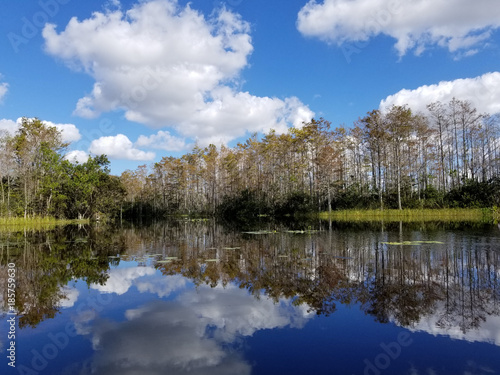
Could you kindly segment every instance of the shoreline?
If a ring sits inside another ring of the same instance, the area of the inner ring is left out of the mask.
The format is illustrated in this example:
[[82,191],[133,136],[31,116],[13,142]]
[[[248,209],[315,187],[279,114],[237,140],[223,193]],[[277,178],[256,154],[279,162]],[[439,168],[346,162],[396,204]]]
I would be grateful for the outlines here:
[[319,212],[319,219],[339,221],[382,221],[395,222],[399,221],[408,222],[438,221],[459,222],[465,222],[469,221],[478,222],[493,222],[498,219],[494,209],[488,208],[446,208],[442,209],[406,209],[400,210],[396,209],[378,210],[380,209],[354,210],[343,210],[328,212]]

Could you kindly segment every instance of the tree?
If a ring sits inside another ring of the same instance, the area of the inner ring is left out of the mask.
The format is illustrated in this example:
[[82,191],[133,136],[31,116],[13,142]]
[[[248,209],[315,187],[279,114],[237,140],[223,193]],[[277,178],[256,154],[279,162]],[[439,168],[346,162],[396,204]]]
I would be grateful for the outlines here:
[[95,218],[99,218],[100,214],[105,214],[109,216],[116,215],[125,196],[125,189],[120,181],[116,178],[109,175],[109,161],[105,155],[101,155],[88,158],[87,162],[75,165],[69,164],[64,164],[67,167],[66,174],[70,177],[66,186],[66,193],[69,198],[69,203],[67,209],[67,217],[80,219]]
[[24,203],[23,208],[23,214],[25,218],[30,215],[43,214],[35,206],[35,201],[42,186],[42,180],[44,169],[48,162],[48,159],[53,161],[54,154],[62,151],[68,144],[62,142],[61,133],[54,127],[46,126],[43,122],[36,118],[30,119],[23,117],[19,129],[14,136],[10,140],[10,145],[13,149],[18,174],[22,179],[22,184],[23,188],[22,193]]
[[397,195],[398,209],[402,211],[401,190],[402,178],[403,170],[405,167],[403,155],[403,148],[408,140],[413,123],[414,118],[410,109],[405,106],[393,106],[387,114],[387,127],[389,139],[391,143],[393,151],[393,163],[396,167],[396,181]]

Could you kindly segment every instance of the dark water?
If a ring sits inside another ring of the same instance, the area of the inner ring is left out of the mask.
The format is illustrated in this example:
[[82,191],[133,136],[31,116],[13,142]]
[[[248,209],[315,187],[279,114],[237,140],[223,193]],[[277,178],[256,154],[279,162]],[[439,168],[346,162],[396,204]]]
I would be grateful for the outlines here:
[[[0,331],[0,374],[366,374],[370,375],[389,374],[500,374],[500,229],[491,225],[455,224],[314,224],[290,231],[283,227],[269,227],[270,233],[259,232],[247,233],[227,229],[210,222],[174,222],[133,228],[67,227],[45,232],[28,231],[0,234],[0,287],[2,291]],[[9,314],[8,277],[14,273],[15,283],[15,315]],[[6,358],[13,347],[15,358]]]

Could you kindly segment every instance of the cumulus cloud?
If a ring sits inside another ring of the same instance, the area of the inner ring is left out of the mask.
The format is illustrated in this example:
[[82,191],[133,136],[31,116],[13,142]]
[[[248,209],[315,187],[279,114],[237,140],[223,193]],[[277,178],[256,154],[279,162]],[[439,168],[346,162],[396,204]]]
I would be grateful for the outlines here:
[[[42,121],[43,124],[50,127],[54,127],[59,131],[61,132],[62,141],[65,142],[69,142],[69,143],[77,141],[81,139],[81,135],[78,128],[73,124],[57,124],[50,121]],[[20,119],[18,119],[19,123]]]
[[[42,123],[46,126],[51,127],[55,127],[61,134],[61,140],[64,142],[68,142],[70,143],[81,139],[81,135],[78,128],[73,124],[68,124],[56,123],[49,121],[42,120]],[[19,117],[16,121],[5,119],[0,119],[0,129],[5,131],[11,135],[14,135],[19,128],[22,122],[22,117]],[[27,120],[32,120],[31,118]]]
[[75,150],[68,152],[64,157],[64,158],[72,163],[77,163],[82,164],[88,161],[89,155],[87,152],[80,150]]
[[412,49],[417,55],[430,46],[437,46],[446,48],[451,52],[461,53],[465,56],[475,52],[486,45],[491,35],[492,31],[500,27],[500,3],[496,0],[379,0],[324,0],[320,2],[310,0],[298,13],[297,28],[303,35],[317,37],[331,43],[341,44],[347,42],[364,42],[378,35],[385,34],[397,40],[395,45],[400,57]]
[[147,152],[137,149],[126,135],[122,134],[118,134],[117,136],[111,136],[101,137],[91,142],[89,149],[90,152],[97,155],[105,154],[112,159],[119,159],[139,161],[149,161],[155,159],[155,153],[151,152]]
[[150,135],[149,137],[141,135],[135,143],[136,146],[141,147],[147,147],[169,151],[181,151],[186,149],[187,145],[185,139],[180,138],[172,135],[167,131],[158,131],[157,134]]
[[[80,99],[76,105],[75,114],[85,117],[95,117],[104,112],[120,109],[125,111],[125,116],[128,120],[148,125],[154,128],[172,127],[180,136],[199,140],[201,144],[226,142],[249,132],[267,131],[271,128],[283,130],[286,126],[291,125],[299,118],[308,122],[314,114],[296,98],[281,99],[268,97],[259,97],[237,90],[240,72],[248,65],[248,57],[253,49],[251,41],[249,24],[233,12],[223,9],[207,17],[189,6],[183,7],[174,0],[153,0],[145,2],[140,2],[127,11],[117,10],[94,13],[91,18],[80,21],[72,18],[63,31],[57,33],[55,25],[48,24],[43,30],[46,52],[61,59],[70,67],[88,73],[95,81],[91,94]],[[162,134],[150,140],[151,144],[178,148],[182,142]],[[139,141],[147,143],[147,138]]]
[[404,89],[393,95],[389,96],[380,102],[380,109],[384,110],[394,105],[403,105],[407,104],[415,111],[426,112],[426,105],[436,101],[448,102],[454,98],[470,101],[477,109],[481,113],[495,114],[500,113],[500,72],[492,72],[473,78],[459,79],[452,81],[445,81],[432,85],[425,85],[413,90]]
[[18,124],[14,121],[9,119],[0,119],[0,133],[5,132],[8,134],[12,135],[16,132],[18,128]]

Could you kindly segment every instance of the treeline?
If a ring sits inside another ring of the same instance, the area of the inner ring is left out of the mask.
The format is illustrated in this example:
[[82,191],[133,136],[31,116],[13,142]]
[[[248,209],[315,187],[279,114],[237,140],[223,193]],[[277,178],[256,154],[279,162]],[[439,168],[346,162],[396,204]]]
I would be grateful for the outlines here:
[[343,126],[332,129],[331,124],[323,119],[313,120],[299,129],[291,128],[284,135],[271,131],[260,138],[256,135],[232,148],[209,146],[205,148],[195,147],[192,152],[180,157],[165,157],[149,169],[145,166],[121,174],[121,181],[126,186],[128,210],[134,215],[177,212],[190,213],[221,214],[232,217],[254,215],[276,215],[310,211],[358,208],[397,208],[488,207],[500,204],[500,117],[478,113],[470,102],[454,99],[448,103],[437,102],[429,105],[427,113],[414,113],[406,106],[394,106],[386,112],[374,110],[348,128]]
[[23,118],[18,130],[13,136],[6,134],[0,137],[0,217],[18,217],[31,218],[49,216],[61,218],[80,219],[97,218],[101,215],[117,215],[125,198],[125,191],[118,177],[110,175],[109,162],[106,156],[90,157],[84,164],[72,163],[64,158],[64,150],[69,145],[61,141],[61,133],[54,127],[46,126],[41,120]]
[[280,135],[273,131],[258,137],[256,133],[245,142],[232,147],[210,145],[204,148],[197,146],[181,157],[166,156],[150,167],[143,165],[133,171],[127,170],[119,177],[110,175],[108,159],[104,156],[90,157],[84,164],[72,163],[64,158],[64,151],[68,145],[62,142],[60,132],[37,119],[24,119],[15,135],[0,135],[0,217],[17,216],[27,217],[50,216],[63,218],[128,217],[160,217],[173,214],[196,214],[246,218],[260,215],[279,216],[304,212],[356,208],[400,208],[481,207],[500,206],[500,119],[498,115],[480,114],[469,102],[454,99],[448,103],[431,103],[426,113],[414,113],[406,106],[394,106],[385,112],[375,110],[368,113],[351,127],[333,127],[324,119],[314,120]]

